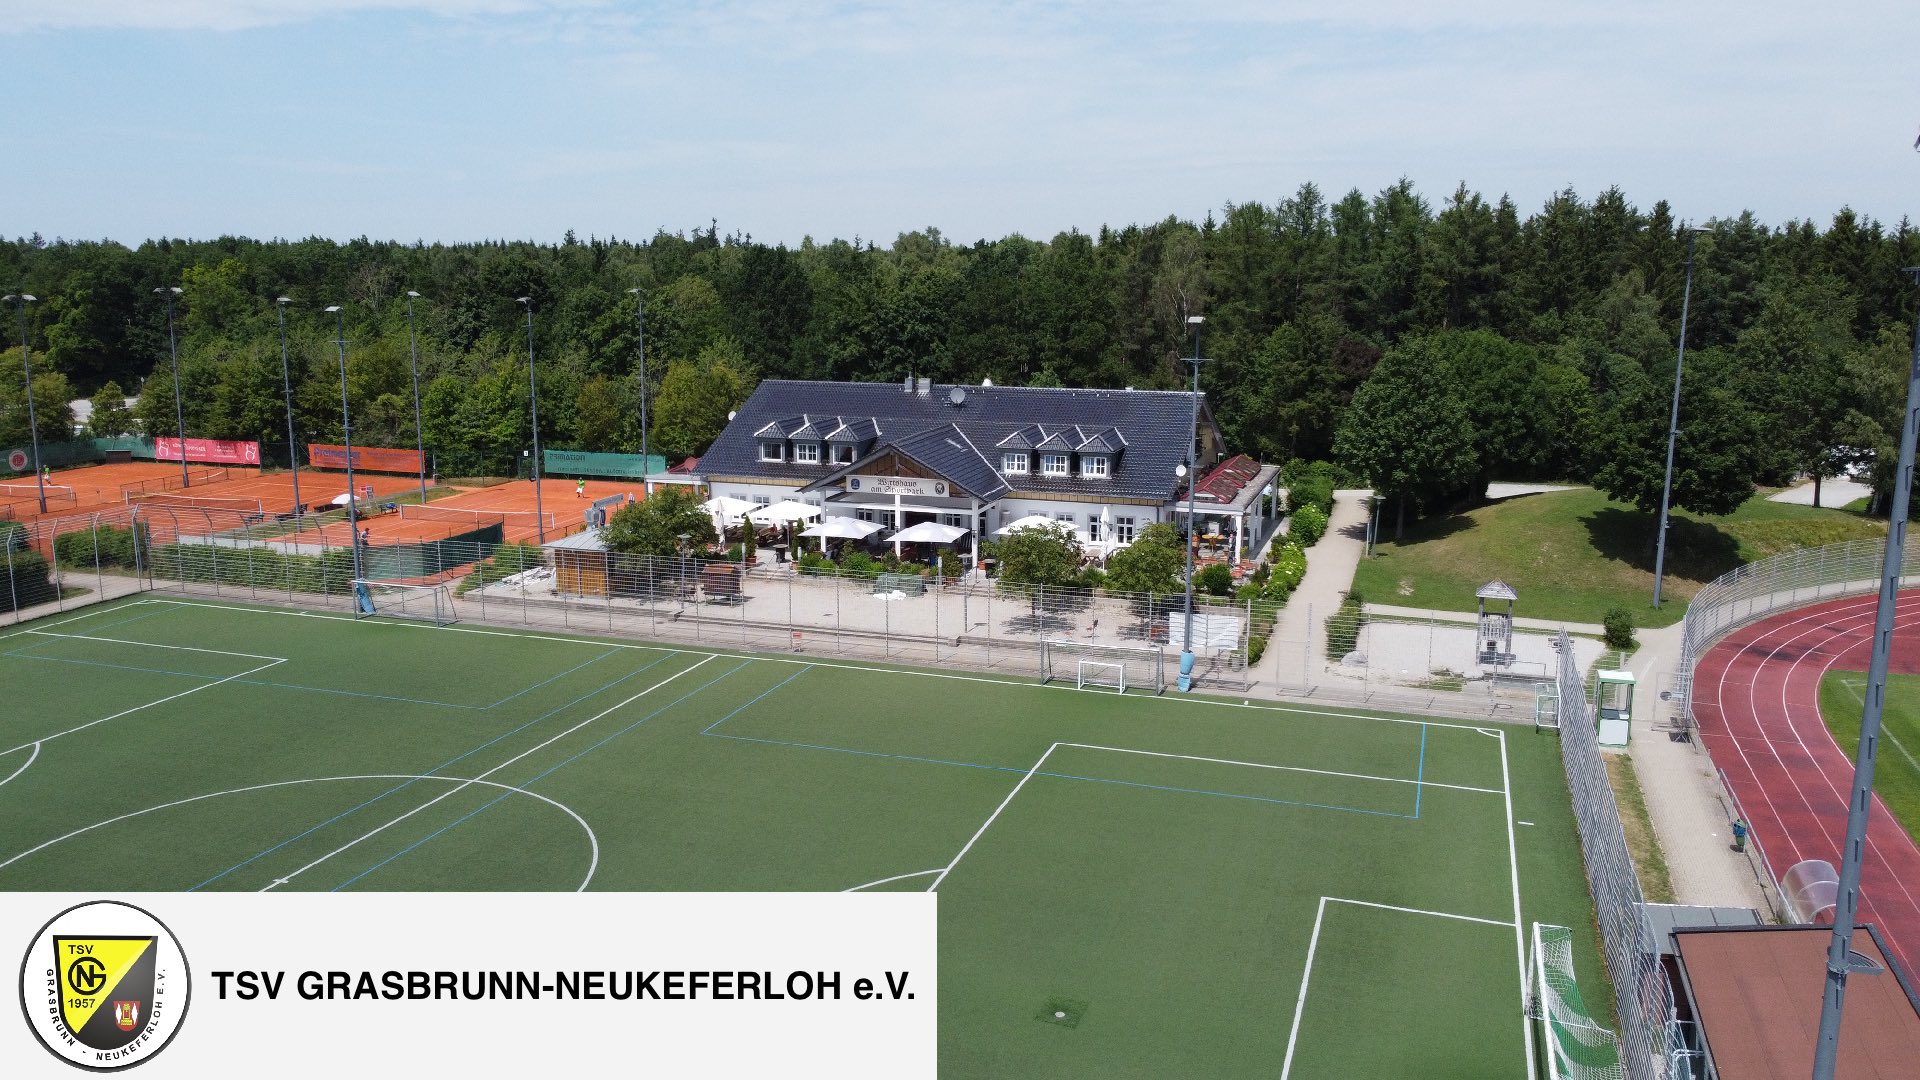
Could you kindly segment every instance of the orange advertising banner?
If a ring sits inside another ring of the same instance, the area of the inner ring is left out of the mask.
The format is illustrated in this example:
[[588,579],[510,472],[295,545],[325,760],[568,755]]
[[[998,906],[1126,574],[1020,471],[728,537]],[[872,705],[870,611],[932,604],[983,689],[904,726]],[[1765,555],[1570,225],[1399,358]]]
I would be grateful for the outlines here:
[[[352,448],[351,464],[353,468],[367,471],[418,474],[422,469],[422,457],[418,451],[390,448],[356,447]],[[345,470],[348,466],[348,452],[346,446],[327,444],[309,444],[309,464],[316,468]]]

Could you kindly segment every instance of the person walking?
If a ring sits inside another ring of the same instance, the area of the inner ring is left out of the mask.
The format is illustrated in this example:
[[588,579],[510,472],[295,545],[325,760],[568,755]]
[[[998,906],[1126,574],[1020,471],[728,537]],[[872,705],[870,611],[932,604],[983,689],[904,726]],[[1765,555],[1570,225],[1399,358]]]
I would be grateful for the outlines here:
[[1731,825],[1734,842],[1730,847],[1734,852],[1744,853],[1746,840],[1750,830],[1748,823],[1742,818],[1736,818]]
[[583,479],[578,479],[576,485],[576,498],[582,499],[586,498],[586,481]]

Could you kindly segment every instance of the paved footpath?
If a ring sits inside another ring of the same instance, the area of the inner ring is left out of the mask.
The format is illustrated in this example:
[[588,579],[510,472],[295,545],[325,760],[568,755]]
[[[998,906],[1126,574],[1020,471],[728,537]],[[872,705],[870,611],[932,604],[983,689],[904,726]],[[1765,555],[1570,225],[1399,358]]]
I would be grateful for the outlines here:
[[1336,612],[1352,583],[1360,560],[1364,557],[1369,489],[1337,490],[1328,528],[1319,541],[1307,551],[1307,571],[1280,614],[1272,641],[1284,643],[1308,642],[1305,650],[1288,649],[1277,655],[1276,681],[1298,687],[1323,681],[1304,669],[1306,664],[1325,655],[1325,620]]

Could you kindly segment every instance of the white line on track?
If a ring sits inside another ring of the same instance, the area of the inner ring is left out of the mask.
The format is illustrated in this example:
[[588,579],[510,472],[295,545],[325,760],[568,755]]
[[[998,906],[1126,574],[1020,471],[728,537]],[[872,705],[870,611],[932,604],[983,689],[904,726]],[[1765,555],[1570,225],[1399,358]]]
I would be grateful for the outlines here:
[[1513,925],[1516,941],[1521,1019],[1529,1080],[1536,1078],[1535,1052],[1531,1020],[1526,1014],[1527,985],[1526,938],[1522,923],[1523,919],[1511,790],[1511,784],[1506,740],[1503,732],[1500,743],[1503,791],[1512,885]]
[[[710,656],[641,691],[492,768],[467,783],[483,783],[486,778],[612,713],[702,666],[715,658]],[[368,839],[458,793],[469,785],[463,784],[375,828],[286,875],[275,879],[257,891],[266,892],[284,884]]]
[[1055,741],[1023,776],[985,821],[947,865],[939,870],[938,875],[925,891],[935,892],[944,879],[992,824],[1025,785],[1038,771],[1053,751],[1063,744]]
[[1412,779],[1380,776],[1284,765],[1254,762],[1090,744],[1063,742],[1056,745],[1076,748],[1191,761],[1311,774],[1350,779],[1395,783],[1494,795],[1503,794],[1503,790]]
[[421,780],[486,786],[528,796],[553,806],[570,816],[587,834],[591,851],[590,864],[584,878],[574,891],[584,891],[597,871],[599,848],[596,834],[583,818],[568,806],[542,794],[511,785],[476,778],[470,779],[429,774],[371,774],[318,777],[268,783],[213,792],[161,804],[104,820],[49,840],[0,862],[0,870],[30,855],[97,829],[155,812],[224,796],[300,785],[343,781],[386,780]]
[[[286,661],[274,658],[271,662],[153,701],[52,734],[42,736],[37,742],[45,742],[78,732],[147,709],[216,687],[228,682],[256,674]],[[24,743],[0,752],[0,755],[9,754],[38,743]]]
[[165,644],[128,639],[121,639],[88,635],[56,633],[42,630],[30,630],[25,633],[52,638],[91,641],[207,654],[238,657],[250,659],[283,661],[287,658],[214,649]]
[[[5,786],[27,770],[39,756],[41,749],[41,743],[36,741],[32,744],[32,753],[22,765],[0,782],[0,787]],[[13,751],[5,752],[11,754],[20,748],[16,747]]]

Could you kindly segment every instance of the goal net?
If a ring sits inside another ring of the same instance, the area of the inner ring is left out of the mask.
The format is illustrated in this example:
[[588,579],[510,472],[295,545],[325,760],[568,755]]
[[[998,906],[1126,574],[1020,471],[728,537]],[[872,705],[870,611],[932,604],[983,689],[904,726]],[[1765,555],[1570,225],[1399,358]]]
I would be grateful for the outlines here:
[[356,619],[378,616],[428,621],[437,626],[446,626],[458,621],[448,587],[444,585],[412,585],[362,579],[353,581],[353,604]]
[[1164,693],[1166,688],[1165,650],[1158,648],[1132,648],[1094,644],[1064,639],[1041,639],[1040,682],[1072,679],[1076,688],[1120,691],[1145,688],[1156,694]]
[[1573,965],[1571,929],[1535,922],[1533,930],[1530,1006],[1533,1017],[1540,1019],[1547,1080],[1623,1080],[1617,1035],[1596,1022],[1580,994]]

